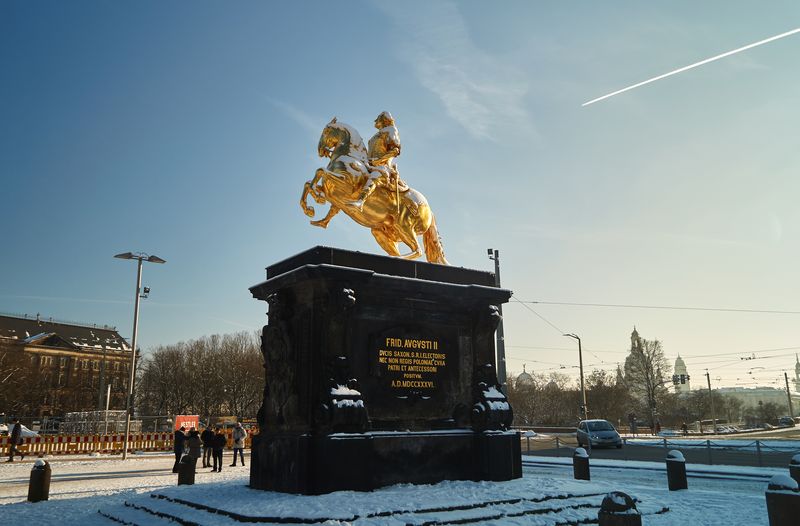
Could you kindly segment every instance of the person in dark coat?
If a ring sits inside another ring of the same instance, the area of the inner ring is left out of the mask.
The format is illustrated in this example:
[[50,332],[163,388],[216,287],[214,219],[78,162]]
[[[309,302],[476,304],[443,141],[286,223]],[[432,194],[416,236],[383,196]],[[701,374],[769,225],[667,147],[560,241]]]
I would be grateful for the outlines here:
[[7,462],[13,462],[15,454],[20,454],[20,460],[23,460],[25,455],[18,450],[17,446],[21,445],[23,441],[21,434],[22,427],[18,419],[14,419],[14,426],[10,436],[9,447],[9,458]]
[[196,465],[197,458],[200,458],[201,454],[202,443],[199,432],[195,428],[191,428],[189,432],[188,436],[186,440],[186,444],[188,447],[188,451],[187,455],[192,458],[193,462]]
[[178,465],[183,454],[186,438],[185,431],[185,427],[181,426],[180,429],[176,430],[174,434],[174,447],[175,461],[173,469],[173,473],[178,473]]
[[212,453],[213,449],[212,442],[215,436],[213,431],[210,427],[206,427],[203,431],[200,436],[203,446],[203,460],[202,467],[206,468],[211,467]]
[[212,472],[221,472],[223,460],[223,450],[227,443],[227,439],[221,428],[217,428],[212,444],[213,450],[213,463]]

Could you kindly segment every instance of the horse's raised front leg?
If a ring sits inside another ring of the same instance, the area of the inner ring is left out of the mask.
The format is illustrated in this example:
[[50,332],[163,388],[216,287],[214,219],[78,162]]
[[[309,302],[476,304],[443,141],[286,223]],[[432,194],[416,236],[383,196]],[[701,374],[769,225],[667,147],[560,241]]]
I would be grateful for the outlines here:
[[313,194],[311,181],[309,181],[304,184],[304,189],[300,200],[300,204],[305,214],[309,217],[314,217],[315,213],[314,207],[307,204],[307,197],[309,193]]
[[324,190],[321,184],[319,184],[322,177],[325,173],[325,170],[319,167],[315,172],[314,178],[309,182],[310,186],[311,194],[314,200],[319,204],[324,204],[327,202],[326,197],[324,194]]
[[326,228],[331,219],[341,210],[332,204],[327,214],[323,219],[309,222],[313,225],[324,228]]

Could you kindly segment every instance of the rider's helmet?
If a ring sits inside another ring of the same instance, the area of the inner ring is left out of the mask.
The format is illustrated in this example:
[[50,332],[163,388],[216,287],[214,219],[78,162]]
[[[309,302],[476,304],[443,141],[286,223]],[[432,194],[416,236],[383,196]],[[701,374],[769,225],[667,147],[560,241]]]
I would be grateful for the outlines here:
[[387,111],[382,111],[375,120],[375,124],[376,128],[380,128],[388,126],[391,126],[395,124],[395,122],[391,114]]

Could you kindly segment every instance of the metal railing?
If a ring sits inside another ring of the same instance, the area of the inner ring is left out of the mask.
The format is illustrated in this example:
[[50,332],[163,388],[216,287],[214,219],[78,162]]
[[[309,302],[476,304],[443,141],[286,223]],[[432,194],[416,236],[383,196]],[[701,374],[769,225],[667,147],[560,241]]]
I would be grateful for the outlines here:
[[[757,440],[749,441],[724,439],[720,440],[694,440],[690,439],[674,440],[653,437],[652,439],[623,438],[623,447],[619,449],[591,449],[591,456],[598,458],[662,462],[669,450],[678,450],[682,452],[687,462],[696,464],[771,467],[784,467],[788,465],[792,457],[800,452],[796,442],[792,441],[783,445],[777,440]],[[546,456],[571,457],[577,445],[576,437],[564,436],[521,436],[521,449],[524,454]]]

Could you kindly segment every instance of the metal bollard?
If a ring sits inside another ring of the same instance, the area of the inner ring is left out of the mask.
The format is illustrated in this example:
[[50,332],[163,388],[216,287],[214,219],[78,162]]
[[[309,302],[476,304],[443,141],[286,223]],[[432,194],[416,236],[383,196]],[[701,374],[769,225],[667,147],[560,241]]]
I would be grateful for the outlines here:
[[622,492],[612,492],[604,496],[598,516],[598,522],[599,526],[641,526],[642,522],[641,515],[637,508],[634,500],[628,495]]
[[573,464],[574,478],[577,480],[590,480],[589,456],[584,448],[576,448],[573,455]]
[[685,459],[681,452],[676,450],[672,450],[667,454],[666,461],[666,465],[669,491],[673,491],[677,490],[688,489],[687,477],[686,472]]
[[798,483],[790,477],[785,475],[775,475],[770,481],[766,493],[766,500],[769,522],[769,526],[792,526],[797,524],[797,510],[800,509],[800,492],[798,492]]
[[49,499],[49,492],[51,477],[51,468],[48,462],[41,459],[37,459],[31,471],[29,485],[27,500],[31,502],[37,502]]
[[178,467],[178,485],[193,485],[195,482],[195,478],[196,458],[186,455],[180,460]]
[[800,454],[793,456],[790,462],[789,467],[789,473],[792,479],[793,479],[800,484]]

